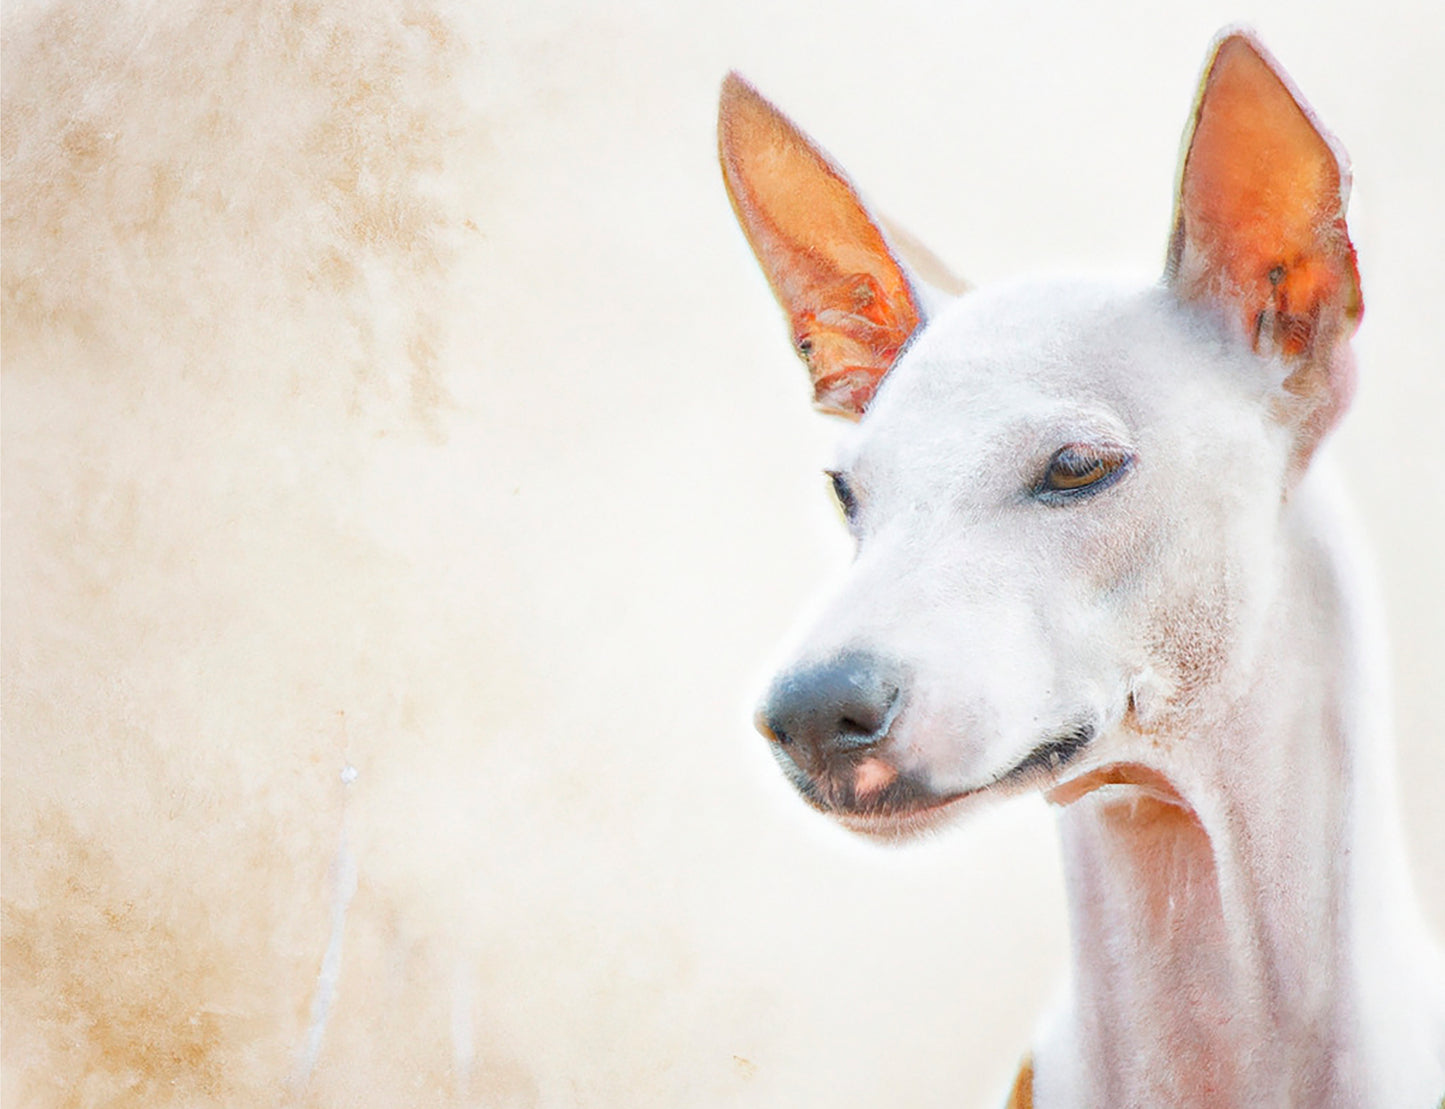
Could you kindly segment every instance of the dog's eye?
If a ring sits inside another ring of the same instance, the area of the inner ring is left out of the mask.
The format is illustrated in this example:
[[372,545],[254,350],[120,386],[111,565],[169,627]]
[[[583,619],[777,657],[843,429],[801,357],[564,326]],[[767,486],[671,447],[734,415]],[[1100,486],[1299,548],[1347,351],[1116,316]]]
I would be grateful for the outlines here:
[[826,471],[830,479],[835,497],[845,517],[850,523],[855,520],[858,509],[857,501],[845,475],[840,472],[832,471]]
[[1078,445],[1068,445],[1056,451],[1050,460],[1036,491],[1041,494],[1073,494],[1092,493],[1109,485],[1123,473],[1132,461],[1132,456],[1121,448]]

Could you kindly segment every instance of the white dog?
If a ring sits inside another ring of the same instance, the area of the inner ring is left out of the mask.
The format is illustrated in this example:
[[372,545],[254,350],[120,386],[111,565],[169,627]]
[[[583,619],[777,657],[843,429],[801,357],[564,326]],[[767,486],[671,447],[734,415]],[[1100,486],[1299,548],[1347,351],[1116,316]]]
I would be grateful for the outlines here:
[[758,720],[784,770],[810,804],[868,835],[894,837],[934,826],[990,799],[1039,788],[1059,807],[1072,924],[1073,972],[1069,996],[1018,1078],[1013,1105],[1435,1107],[1445,1089],[1445,998],[1438,959],[1414,910],[1397,831],[1377,656],[1332,487],[1315,455],[1350,401],[1355,370],[1348,343],[1363,309],[1345,211],[1349,179],[1344,157],[1258,42],[1238,31],[1221,36],[1206,72],[1186,148],[1164,281],[1141,289],[1094,280],[1033,280],[953,297],[924,281],[824,154],[736,74],[724,84],[720,117],[721,164],[737,215],[787,316],[822,409],[854,420],[833,468],[834,487],[859,547],[853,570],[766,696]]

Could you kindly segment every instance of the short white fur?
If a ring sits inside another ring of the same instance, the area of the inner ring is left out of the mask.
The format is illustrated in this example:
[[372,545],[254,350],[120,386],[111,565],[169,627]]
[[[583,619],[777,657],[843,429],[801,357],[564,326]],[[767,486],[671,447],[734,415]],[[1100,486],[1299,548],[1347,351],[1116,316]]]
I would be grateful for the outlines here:
[[[851,800],[814,802],[862,833],[891,838],[930,828],[1005,794],[1043,788],[1058,806],[1071,917],[1073,970],[1066,999],[1032,1050],[1034,1106],[1201,1106],[1436,1107],[1445,1091],[1445,977],[1414,903],[1397,824],[1382,638],[1327,456],[1289,416],[1289,354],[1252,345],[1216,297],[1185,297],[1174,279],[1142,287],[1084,278],[1030,280],[945,298],[913,278],[924,320],[843,438],[834,464],[856,502],[857,562],[801,638],[785,676],[852,650],[897,660],[907,678]],[[1094,495],[1050,500],[1037,495],[1052,452],[1069,443],[1110,444],[1132,457],[1127,473]],[[1075,756],[1010,776],[1044,738],[1086,726],[1093,738]],[[924,786],[933,804],[870,805],[874,790],[895,775]],[[759,721],[777,743],[787,745],[764,705]],[[828,772],[845,778],[855,764],[837,754]]]

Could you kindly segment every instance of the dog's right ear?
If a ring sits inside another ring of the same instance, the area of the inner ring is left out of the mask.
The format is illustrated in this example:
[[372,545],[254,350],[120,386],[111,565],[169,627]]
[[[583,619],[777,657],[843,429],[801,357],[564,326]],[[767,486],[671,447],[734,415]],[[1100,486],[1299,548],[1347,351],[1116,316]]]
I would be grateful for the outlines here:
[[726,187],[741,226],[791,324],[793,345],[808,366],[814,389],[814,405],[821,410],[858,420],[905,343],[922,322],[921,303],[904,270],[844,175],[788,119],[734,72],[723,83],[719,115],[719,152]]

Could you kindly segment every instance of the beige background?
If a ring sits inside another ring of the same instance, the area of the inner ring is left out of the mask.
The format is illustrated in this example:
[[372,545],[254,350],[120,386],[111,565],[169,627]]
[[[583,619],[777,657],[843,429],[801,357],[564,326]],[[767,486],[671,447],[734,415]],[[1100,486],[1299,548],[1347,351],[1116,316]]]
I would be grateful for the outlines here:
[[976,282],[1062,265],[1155,271],[1162,259],[1178,140],[1208,40],[1221,23],[1249,17],[1353,154],[1366,309],[1358,406],[1338,445],[1383,571],[1397,675],[1404,817],[1430,919],[1445,930],[1445,766],[1435,708],[1445,645],[1439,432],[1445,17],[1431,4],[778,3],[749,5],[507,3],[444,8],[368,3],[8,4],[4,31],[3,1094],[4,1105],[955,1106],[998,1095],[1064,970],[1063,914],[1052,828],[1040,801],[1008,805],[945,838],[898,853],[858,845],[805,811],[776,775],[748,719],[774,646],[848,550],[819,476],[833,429],[807,411],[805,379],[727,206],[713,161],[715,94],[724,70],[739,67],[834,152],[874,200]]

